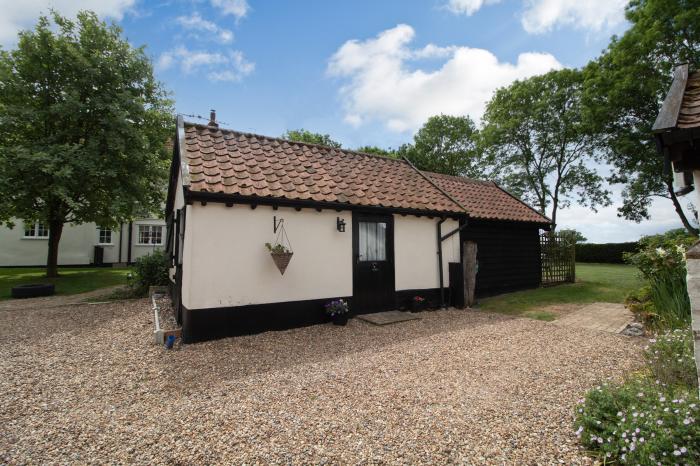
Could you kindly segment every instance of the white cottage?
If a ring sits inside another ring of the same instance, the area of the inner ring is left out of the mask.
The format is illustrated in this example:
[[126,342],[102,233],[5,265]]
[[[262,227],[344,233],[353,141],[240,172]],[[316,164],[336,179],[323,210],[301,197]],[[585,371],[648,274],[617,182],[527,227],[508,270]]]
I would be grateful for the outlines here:
[[[404,307],[415,296],[422,296],[434,304],[464,304],[462,251],[465,240],[477,242],[479,266],[476,288],[479,295],[540,285],[539,230],[549,226],[549,220],[493,183],[422,172],[407,161],[221,129],[213,120],[207,125],[188,123],[178,119],[166,214],[170,233],[166,244],[173,257],[172,294],[185,342],[324,321],[323,304],[335,298],[348,298],[352,313],[364,313]],[[294,255],[283,275],[275,265],[264,243],[274,243],[283,227]]]

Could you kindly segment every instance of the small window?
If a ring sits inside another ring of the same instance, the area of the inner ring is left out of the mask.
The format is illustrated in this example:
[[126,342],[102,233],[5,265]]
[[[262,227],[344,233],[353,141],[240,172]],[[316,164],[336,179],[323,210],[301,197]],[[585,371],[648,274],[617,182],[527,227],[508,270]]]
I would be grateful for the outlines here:
[[104,227],[99,227],[98,230],[98,244],[104,245],[108,245],[112,244],[112,230],[108,228]]
[[24,237],[26,238],[45,239],[49,237],[49,231],[47,227],[41,223],[37,222],[29,225],[25,225]]
[[162,231],[163,227],[160,225],[139,225],[138,236],[138,245],[162,245]]
[[382,261],[386,260],[386,230],[387,224],[383,222],[359,222],[359,261]]

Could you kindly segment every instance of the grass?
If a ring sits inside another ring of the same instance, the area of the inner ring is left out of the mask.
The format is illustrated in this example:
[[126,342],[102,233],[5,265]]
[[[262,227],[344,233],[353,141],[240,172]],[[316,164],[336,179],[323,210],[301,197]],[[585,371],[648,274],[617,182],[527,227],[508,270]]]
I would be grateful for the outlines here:
[[19,284],[40,283],[51,283],[55,284],[57,295],[71,295],[95,290],[116,285],[126,284],[126,276],[130,269],[126,268],[59,268],[59,277],[50,279],[45,277],[45,268],[0,268],[0,300],[11,299],[11,288]]
[[642,286],[642,282],[635,267],[631,265],[605,264],[589,264],[577,263],[576,268],[576,283],[516,292],[482,299],[478,304],[481,309],[515,315],[521,315],[541,320],[555,320],[556,314],[542,310],[544,306],[568,304],[581,304],[597,302],[623,303],[628,293]]

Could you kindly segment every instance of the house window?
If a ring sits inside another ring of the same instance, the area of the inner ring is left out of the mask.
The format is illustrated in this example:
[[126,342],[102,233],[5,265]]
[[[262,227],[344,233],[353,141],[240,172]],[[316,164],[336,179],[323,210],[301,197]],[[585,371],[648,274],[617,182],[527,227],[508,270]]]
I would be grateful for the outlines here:
[[47,227],[41,223],[37,222],[29,225],[25,225],[24,236],[26,238],[33,238],[37,239],[38,238],[45,239],[49,237],[49,231]]
[[108,228],[104,227],[99,227],[98,230],[98,244],[104,245],[108,245],[112,244],[112,230]]
[[162,231],[163,227],[160,225],[139,225],[139,229],[138,242],[139,245],[162,245]]
[[383,222],[359,222],[359,261],[382,261],[386,260],[386,230],[387,224]]

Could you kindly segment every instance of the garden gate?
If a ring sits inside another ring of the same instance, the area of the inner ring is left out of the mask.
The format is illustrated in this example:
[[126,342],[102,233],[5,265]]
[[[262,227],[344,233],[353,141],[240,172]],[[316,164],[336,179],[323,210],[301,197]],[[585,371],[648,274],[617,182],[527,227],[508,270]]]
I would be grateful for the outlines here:
[[542,286],[548,286],[575,281],[575,240],[568,235],[564,235],[554,232],[546,232],[540,235],[541,255],[541,280]]

